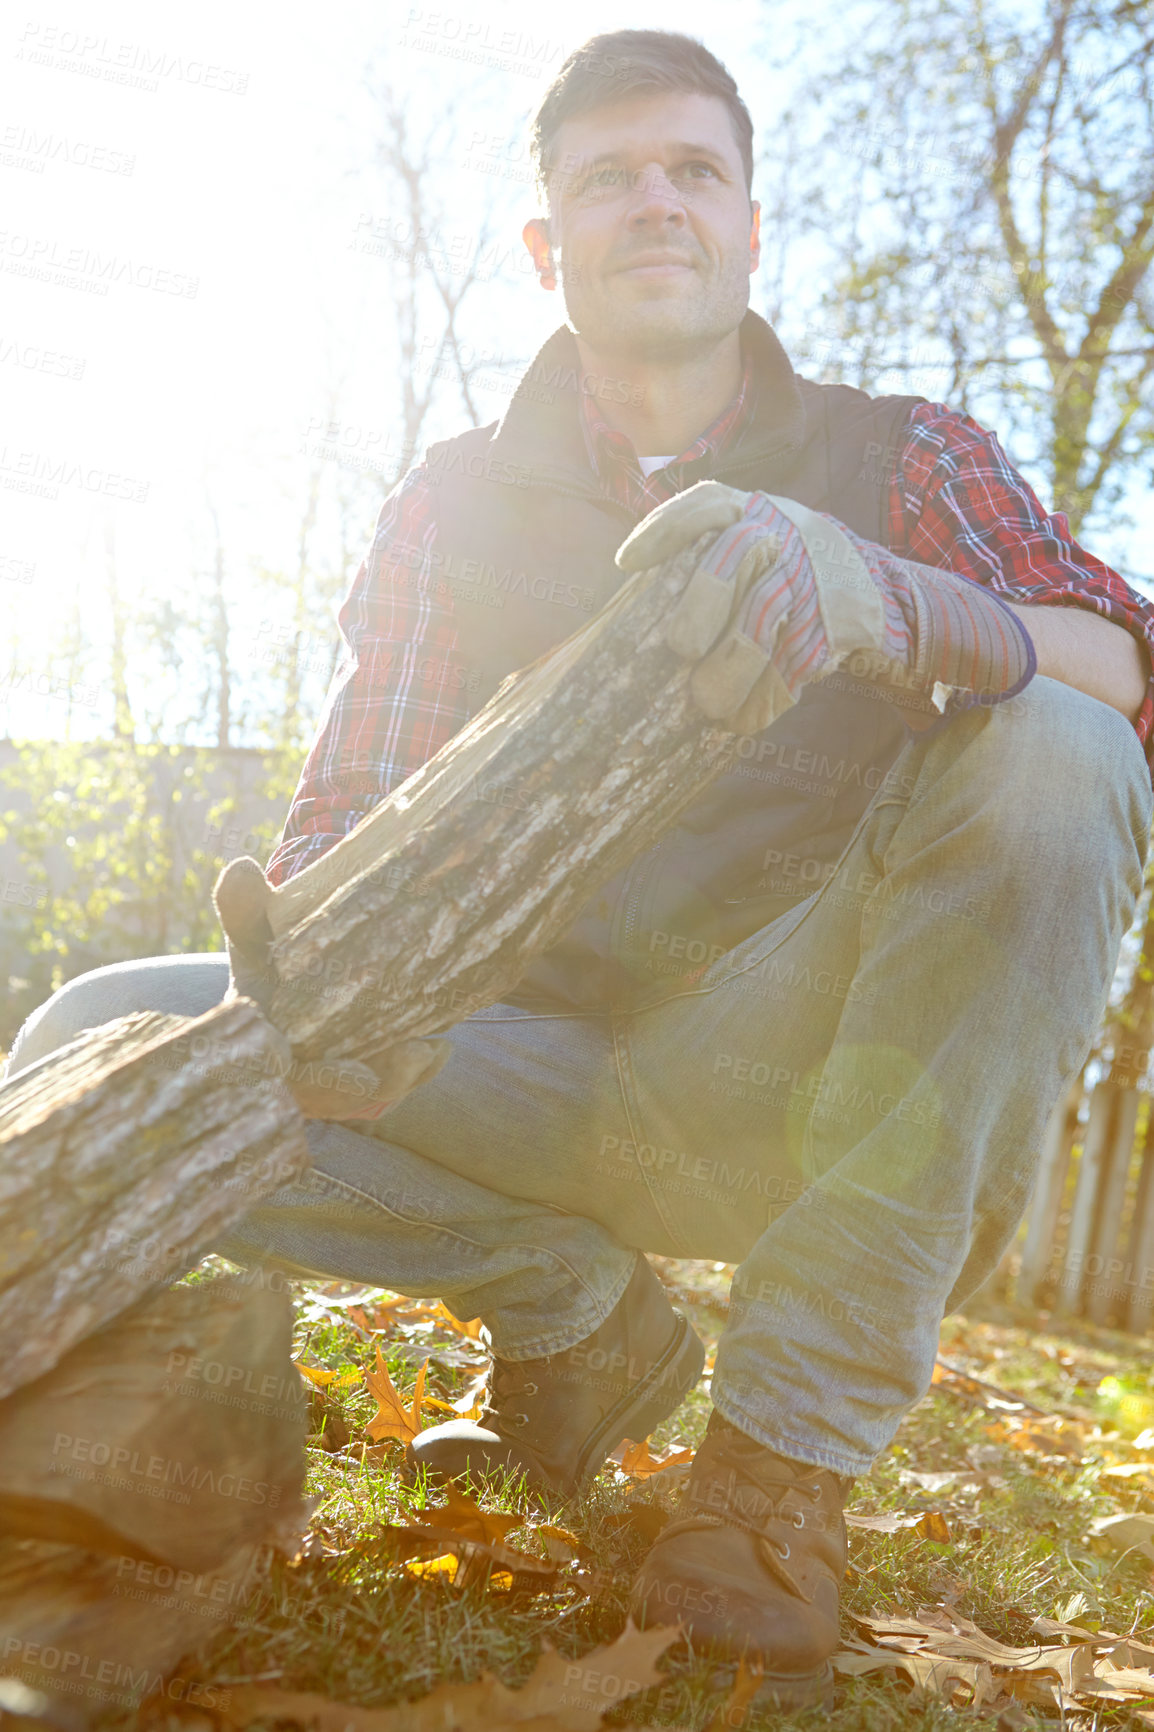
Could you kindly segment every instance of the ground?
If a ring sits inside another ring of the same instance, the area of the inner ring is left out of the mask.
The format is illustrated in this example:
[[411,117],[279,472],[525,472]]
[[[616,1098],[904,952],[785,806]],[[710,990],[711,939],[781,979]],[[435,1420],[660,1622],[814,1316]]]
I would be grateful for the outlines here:
[[[430,1307],[335,1284],[295,1288],[297,1361],[312,1374],[308,1492],[318,1498],[309,1539],[296,1558],[273,1557],[240,1622],[183,1663],[184,1675],[234,1690],[252,1684],[378,1708],[492,1672],[514,1687],[531,1674],[546,1641],[571,1660],[619,1636],[631,1574],[673,1504],[683,1468],[675,1463],[644,1478],[645,1459],[606,1469],[582,1502],[546,1511],[514,1492],[481,1498],[485,1510],[523,1516],[523,1524],[457,1522],[423,1544],[409,1532],[445,1494],[402,1482],[400,1440],[372,1441],[366,1430],[379,1408],[364,1379],[379,1348],[392,1382],[409,1404],[426,1357],[424,1423],[444,1417],[429,1401],[465,1401],[483,1357],[481,1346]],[[886,1616],[922,1620],[904,1647],[929,1652],[934,1628],[977,1626],[988,1637],[1021,1648],[1077,1638],[1035,1628],[1036,1618],[1154,1642],[1154,1548],[1130,1549],[1093,1529],[1102,1518],[1154,1510],[1154,1375],[1145,1341],[1080,1324],[1001,1311],[949,1318],[943,1328],[938,1382],[906,1418],[892,1446],[852,1491],[851,1566],[844,1597],[843,1642],[848,1655],[904,1639],[857,1620]],[[838,1678],[835,1706],[787,1717],[737,1704],[733,1672],[675,1649],[657,1662],[665,1682],[606,1705],[608,1726],[698,1728],[791,1726],[874,1732],[940,1727],[1101,1729],[1154,1722],[1154,1700],[1058,1706],[1053,1675],[1003,1669],[998,1708],[975,1711],[965,1682],[935,1674],[920,1690],[900,1667]],[[688,1311],[714,1355],[731,1270],[727,1266],[653,1259],[675,1302]],[[710,1409],[704,1384],[649,1444],[652,1455],[699,1441]],[[140,1715],[108,1717],[108,1728],[189,1728],[189,1716],[146,1709]],[[464,1534],[542,1559],[535,1580],[530,1565],[461,1541]],[[331,1723],[357,1732],[356,1709]]]

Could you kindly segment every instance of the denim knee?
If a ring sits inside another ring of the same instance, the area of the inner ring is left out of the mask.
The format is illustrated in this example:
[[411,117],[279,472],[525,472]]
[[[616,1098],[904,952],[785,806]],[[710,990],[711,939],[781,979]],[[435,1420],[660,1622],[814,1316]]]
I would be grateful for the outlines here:
[[64,985],[30,1016],[15,1039],[2,1079],[6,1080],[73,1040],[83,1032],[131,1013],[149,1010],[189,1016],[201,1015],[221,1000],[228,985],[228,962],[223,953],[181,955],[112,964],[79,976]]
[[[1019,842],[1027,865],[1070,865],[1088,845],[1100,867],[1108,863],[1102,852],[1116,845],[1123,878],[1134,896],[1140,889],[1154,806],[1149,767],[1133,727],[1116,709],[1061,682],[1040,675],[1017,697],[990,710],[968,712],[926,745],[925,768],[960,755],[967,802],[977,809],[988,803],[995,820],[999,854],[1011,861]],[[914,791],[913,806],[927,794],[925,782]]]

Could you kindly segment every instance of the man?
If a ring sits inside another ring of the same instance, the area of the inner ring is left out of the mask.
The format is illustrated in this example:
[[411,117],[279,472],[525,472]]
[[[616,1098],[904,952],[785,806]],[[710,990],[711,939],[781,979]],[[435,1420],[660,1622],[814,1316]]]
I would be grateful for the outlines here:
[[[484,1318],[494,1356],[487,1413],[423,1432],[410,1459],[443,1476],[511,1469],[562,1495],[584,1487],[613,1445],[666,1419],[700,1375],[702,1349],[649,1270],[645,1251],[738,1263],[711,1389],[714,1409],[678,1512],[646,1560],[632,1598],[639,1619],[682,1622],[699,1646],[759,1653],[780,1704],[810,1701],[827,1680],[845,1561],[844,1496],[928,1386],[941,1318],[989,1275],[1021,1219],[1048,1113],[1086,1057],[1140,885],[1151,816],[1152,609],[1044,511],[990,434],[941,405],[800,381],[769,327],[746,309],[760,250],[749,116],[728,73],[700,44],[675,33],[624,30],[592,39],[562,67],[534,122],[548,211],[523,231],[544,291],[562,290],[568,322],[544,345],[499,423],[436,446],[390,497],[340,618],[347,648],[268,878],[279,883],[317,856],[448,740],[509,673],[570,634],[634,570],[696,543],[698,570],[669,630],[704,709],[736,732],[734,765],[530,969],[510,999],[459,1024],[444,1043],[380,1057],[376,1103],[354,1124],[338,1099],[310,1098],[313,1174],[253,1211],[222,1250],[239,1258],[381,1282]],[[223,958],[173,958],[101,971],[71,984],[31,1020],[12,1055],[18,1069],[89,1024],[138,1007],[203,1010],[226,990]],[[223,904],[236,984],[260,993],[263,883],[245,880]]]

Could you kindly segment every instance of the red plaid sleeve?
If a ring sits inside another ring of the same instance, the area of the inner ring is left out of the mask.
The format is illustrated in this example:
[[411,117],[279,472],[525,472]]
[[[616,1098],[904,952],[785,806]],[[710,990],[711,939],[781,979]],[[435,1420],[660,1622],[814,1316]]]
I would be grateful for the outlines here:
[[[1011,464],[997,437],[966,415],[937,402],[918,406],[906,428],[891,487],[889,521],[891,550],[926,564],[951,569],[985,584],[1007,599],[1084,608],[1125,627],[1146,647],[1148,664],[1154,647],[1154,604],[1132,590],[1118,573],[1073,540],[1065,513],[1047,514],[1032,489]],[[1134,727],[1154,773],[1154,671]]]
[[367,813],[442,747],[470,716],[457,659],[457,626],[449,584],[435,575],[430,487],[424,466],[416,467],[383,504],[372,543],[338,615],[344,649],[278,845],[265,868],[273,885],[286,881],[339,840]]

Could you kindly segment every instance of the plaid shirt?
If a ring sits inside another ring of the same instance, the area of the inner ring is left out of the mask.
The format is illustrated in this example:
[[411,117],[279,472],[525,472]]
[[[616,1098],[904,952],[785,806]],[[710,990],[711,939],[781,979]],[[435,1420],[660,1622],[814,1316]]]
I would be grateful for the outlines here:
[[[424,466],[415,467],[384,502],[374,538],[338,616],[345,647],[279,843],[265,871],[273,884],[283,882],[326,850],[443,746],[470,718],[467,695],[451,678],[459,640],[449,584],[437,578],[432,491]],[[1011,599],[1085,608],[1123,626],[1154,652],[1154,605],[1134,593],[1116,572],[1075,543],[1063,513],[1047,514],[994,435],[943,404],[921,404],[907,425],[889,489],[889,547],[897,554],[974,578]],[[639,520],[679,490],[679,465],[729,448],[752,414],[751,365],[747,362],[741,387],[727,408],[676,461],[644,479],[630,440],[607,424],[589,395],[582,398],[585,442],[592,468]],[[1154,771],[1154,678],[1151,673],[1135,729]]]

